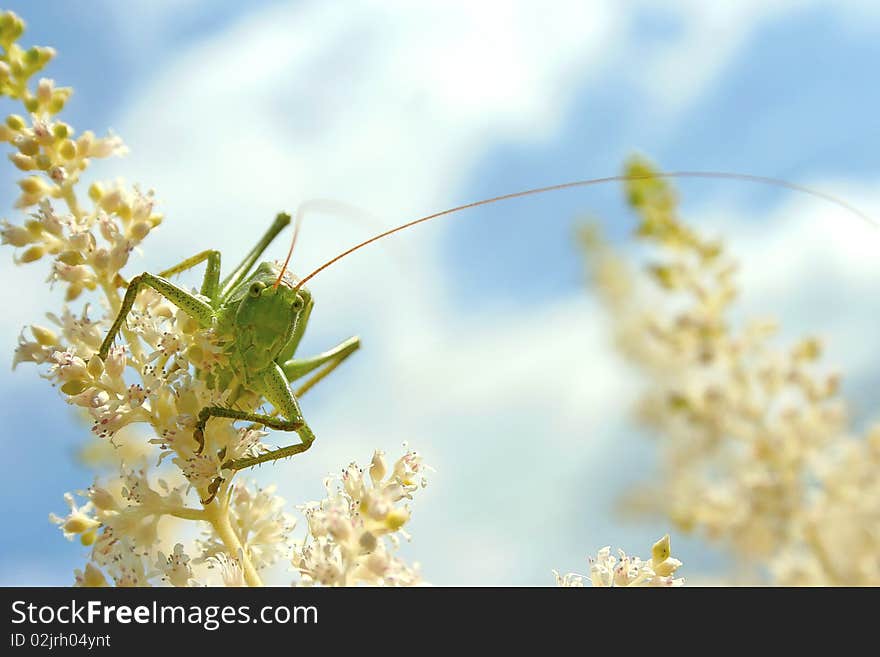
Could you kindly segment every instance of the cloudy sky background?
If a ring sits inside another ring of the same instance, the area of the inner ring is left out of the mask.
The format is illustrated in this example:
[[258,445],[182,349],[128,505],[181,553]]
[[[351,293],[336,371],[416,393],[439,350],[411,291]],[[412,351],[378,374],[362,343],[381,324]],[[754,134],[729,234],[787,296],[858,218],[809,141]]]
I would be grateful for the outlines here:
[[[873,2],[523,2],[243,3],[190,2],[5,3],[29,21],[26,42],[54,45],[60,54],[46,74],[77,90],[65,116],[78,130],[114,128],[133,152],[98,169],[100,177],[120,176],[156,189],[167,218],[132,269],[156,270],[206,247],[222,249],[227,266],[245,252],[278,211],[312,198],[329,198],[355,205],[375,217],[369,221],[320,215],[306,223],[294,268],[301,274],[375,230],[455,204],[519,189],[618,172],[625,156],[641,150],[666,168],[740,171],[789,179],[830,191],[880,217],[877,60],[880,13]],[[614,500],[651,471],[650,441],[626,417],[636,381],[610,349],[607,330],[594,297],[584,290],[582,264],[571,238],[578,217],[600,216],[607,232],[621,241],[633,224],[616,185],[501,204],[427,225],[353,256],[314,280],[315,309],[303,352],[316,352],[357,333],[365,348],[301,402],[319,441],[306,456],[261,471],[294,504],[321,496],[321,476],[382,447],[393,457],[406,439],[437,469],[415,507],[407,556],[420,562],[427,580],[440,584],[550,584],[550,569],[585,570],[584,556],[609,543],[642,553],[668,528],[662,521],[635,523],[617,517]],[[837,208],[780,189],[720,181],[681,181],[687,216],[727,237],[742,260],[746,311],[780,316],[790,336],[816,331],[830,341],[829,357],[849,375],[847,391],[861,417],[870,415],[880,370],[876,368],[880,232]],[[70,458],[88,434],[31,367],[0,374],[5,470],[0,489],[6,508],[0,584],[66,584],[86,551],[65,541],[45,516],[64,507],[62,492],[86,487],[91,476]],[[13,269],[9,250],[1,261],[3,313],[0,336],[10,355],[19,329],[59,303],[42,289],[43,265]],[[716,572],[724,562],[700,541],[673,533],[673,543],[691,575]],[[8,209],[15,194],[10,164],[0,199]],[[284,255],[280,241],[270,256]]]

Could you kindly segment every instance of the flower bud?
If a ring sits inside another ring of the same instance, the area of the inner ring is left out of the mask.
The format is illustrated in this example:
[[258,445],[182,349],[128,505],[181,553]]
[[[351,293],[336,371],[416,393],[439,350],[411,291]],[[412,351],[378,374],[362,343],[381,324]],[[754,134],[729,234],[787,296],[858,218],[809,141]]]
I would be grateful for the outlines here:
[[6,125],[11,129],[15,131],[19,131],[23,129],[26,125],[24,120],[21,116],[14,114],[10,114],[6,119]]
[[24,225],[25,227],[34,238],[38,239],[42,238],[43,234],[43,223],[36,219],[28,219]]
[[[99,204],[101,208],[107,212],[112,213],[116,211],[122,201],[120,190],[113,190],[101,196]],[[80,147],[79,151],[83,151]]]
[[26,250],[19,259],[19,262],[24,263],[29,263],[41,259],[45,254],[45,250],[43,246],[39,245],[34,245]]
[[37,325],[31,325],[30,329],[34,337],[38,343],[44,346],[50,346],[58,344],[58,336],[50,329]]
[[22,191],[27,194],[38,194],[45,193],[50,189],[43,179],[37,176],[30,176],[25,178],[18,183]]
[[73,380],[65,383],[61,386],[61,391],[68,396],[75,396],[79,395],[89,387],[84,380]]
[[40,62],[40,52],[38,47],[34,46],[25,51],[24,56],[24,60],[26,64],[32,67],[38,66]]
[[371,466],[369,471],[373,485],[378,485],[384,478],[387,472],[387,466],[384,457],[384,453],[380,450],[376,450],[372,458]]
[[35,156],[40,150],[38,142],[32,137],[24,135],[20,135],[14,139],[14,144],[18,149],[20,153],[29,156]]
[[64,531],[70,533],[79,534],[94,528],[100,526],[99,522],[80,513],[77,513],[70,516],[64,524],[63,527]]
[[76,146],[74,141],[69,139],[65,139],[59,147],[59,152],[62,157],[67,160],[71,160],[75,158],[77,154]]
[[82,286],[75,284],[71,284],[67,289],[65,296],[65,300],[69,302],[73,301],[79,297],[83,290]]
[[81,265],[85,263],[85,259],[79,251],[67,250],[58,255],[58,260],[66,265],[73,266]]
[[391,531],[396,531],[402,527],[408,520],[410,516],[409,512],[404,508],[390,510],[385,519],[385,526]]
[[95,354],[89,361],[87,366],[87,370],[93,378],[99,378],[104,371],[104,363],[99,355]]
[[652,563],[656,565],[664,561],[670,557],[671,551],[670,536],[667,534],[652,546]]
[[80,541],[82,545],[87,546],[91,546],[96,542],[97,538],[97,529],[92,529],[84,532],[80,535]]
[[4,244],[9,244],[15,247],[22,247],[30,244],[33,240],[33,235],[26,228],[10,224],[4,222],[0,234],[0,238]]
[[41,78],[38,83],[37,88],[37,97],[40,103],[46,104],[51,101],[54,88],[54,81],[46,78]]
[[55,114],[61,112],[72,93],[72,90],[69,86],[64,88],[59,88],[54,90],[49,104],[49,109],[50,113]]
[[17,168],[23,171],[29,171],[36,168],[36,164],[34,159],[20,152],[12,153],[7,156]]
[[104,194],[104,188],[100,183],[96,182],[91,184],[88,190],[88,194],[91,200],[96,203],[100,201]]
[[55,49],[51,47],[36,47],[39,53],[39,59],[41,66],[47,63],[55,57],[56,53]]

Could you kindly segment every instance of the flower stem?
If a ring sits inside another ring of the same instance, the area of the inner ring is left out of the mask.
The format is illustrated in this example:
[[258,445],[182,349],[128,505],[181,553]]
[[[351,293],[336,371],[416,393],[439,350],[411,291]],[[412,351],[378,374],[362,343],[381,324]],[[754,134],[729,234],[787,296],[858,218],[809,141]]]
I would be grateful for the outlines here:
[[71,184],[65,184],[61,186],[62,193],[62,197],[66,203],[69,209],[77,220],[82,219],[83,213],[79,206],[76,194]]
[[182,506],[180,507],[170,507],[165,510],[166,514],[182,519],[198,521],[204,521],[208,520],[206,512],[204,509],[199,509]]
[[206,520],[210,522],[223,542],[230,556],[239,560],[244,574],[245,580],[249,586],[258,587],[264,586],[261,579],[242,546],[230,523],[227,503],[221,503],[221,500],[226,500],[225,495],[221,497],[217,495],[219,499],[205,507],[204,511]]

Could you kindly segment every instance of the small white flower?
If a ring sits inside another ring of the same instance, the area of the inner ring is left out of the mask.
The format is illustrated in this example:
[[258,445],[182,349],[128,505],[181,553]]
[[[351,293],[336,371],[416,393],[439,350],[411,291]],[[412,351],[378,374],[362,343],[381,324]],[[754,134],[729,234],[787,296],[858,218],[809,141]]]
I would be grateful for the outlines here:
[[239,559],[232,558],[225,552],[219,552],[208,559],[209,568],[215,567],[219,568],[222,582],[225,587],[243,587],[247,586],[244,575],[244,572],[240,564],[241,552],[239,554]]
[[158,554],[157,568],[164,573],[164,577],[172,586],[179,587],[185,587],[190,586],[192,579],[192,571],[189,565],[190,559],[184,552],[183,545],[178,542],[174,547],[172,554],[166,557],[161,551]]

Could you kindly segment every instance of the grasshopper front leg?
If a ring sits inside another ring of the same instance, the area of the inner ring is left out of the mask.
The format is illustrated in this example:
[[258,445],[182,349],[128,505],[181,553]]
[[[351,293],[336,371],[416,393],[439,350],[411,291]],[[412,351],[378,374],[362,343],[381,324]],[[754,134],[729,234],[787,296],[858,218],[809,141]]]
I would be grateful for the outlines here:
[[216,306],[219,300],[219,282],[221,263],[221,253],[216,250],[205,250],[179,263],[175,266],[159,272],[158,277],[167,278],[193,268],[202,262],[207,260],[207,264],[200,291],[201,295],[211,299],[212,305]]
[[110,330],[104,340],[98,352],[100,359],[106,360],[110,349],[126,318],[134,304],[138,293],[143,286],[151,287],[199,322],[202,327],[208,327],[212,324],[215,312],[210,303],[204,301],[164,278],[146,272],[131,280],[118,313]]

